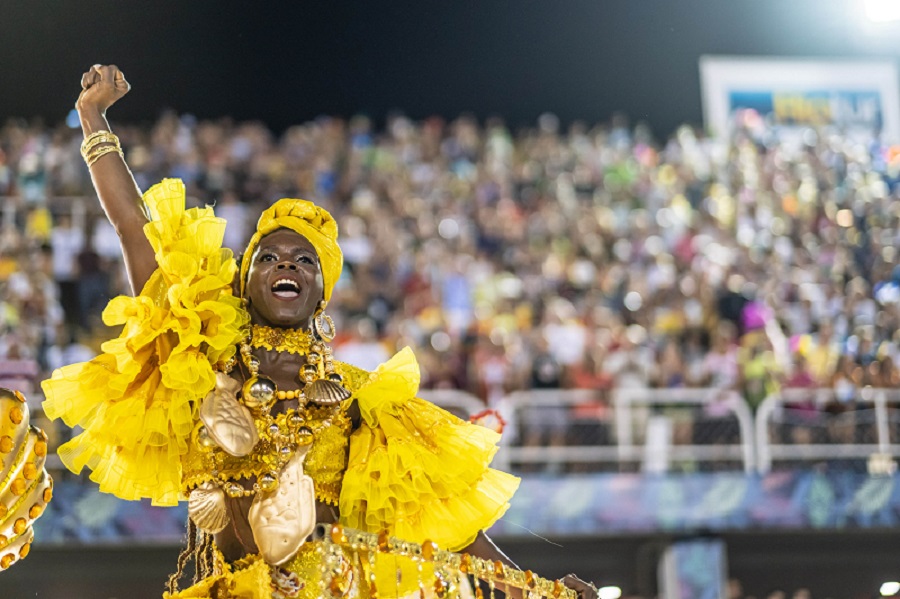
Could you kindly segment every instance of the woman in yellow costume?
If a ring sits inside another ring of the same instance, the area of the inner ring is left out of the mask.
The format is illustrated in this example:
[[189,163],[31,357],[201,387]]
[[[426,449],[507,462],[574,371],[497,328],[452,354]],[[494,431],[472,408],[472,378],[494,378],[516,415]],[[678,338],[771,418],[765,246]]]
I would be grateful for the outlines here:
[[[403,350],[371,374],[333,359],[328,344],[335,331],[324,311],[342,267],[336,223],[328,212],[304,200],[282,199],[265,211],[238,267],[230,251],[221,247],[225,223],[208,208],[185,210],[183,183],[168,179],[141,195],[106,119],[106,110],[131,89],[118,67],[96,65],[84,74],[77,107],[85,137],[82,150],[103,208],[119,235],[134,297],[113,298],[103,315],[107,325],[123,325],[120,336],[103,344],[101,355],[89,362],[61,368],[44,385],[46,414],[85,429],[58,450],[64,464],[77,473],[87,466],[101,490],[129,500],[148,498],[161,506],[189,500],[189,544],[170,583],[168,597],[240,597],[250,599],[317,596],[320,557],[308,541],[317,521],[418,542],[514,566],[483,533],[503,514],[519,480],[489,467],[498,436],[490,430],[463,422],[416,396],[420,372],[411,351]],[[410,565],[373,563],[345,566],[369,571],[373,587],[357,583],[351,594],[388,596],[387,590],[404,594],[418,588],[397,580]],[[178,592],[176,584],[187,558],[194,555],[200,572],[192,587]],[[595,597],[594,587],[570,575],[564,582],[587,598]]]

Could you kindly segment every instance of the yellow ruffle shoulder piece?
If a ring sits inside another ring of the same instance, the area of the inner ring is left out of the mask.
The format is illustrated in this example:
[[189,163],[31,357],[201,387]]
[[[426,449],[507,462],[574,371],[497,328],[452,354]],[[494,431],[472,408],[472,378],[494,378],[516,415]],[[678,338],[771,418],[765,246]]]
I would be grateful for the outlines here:
[[110,301],[102,316],[107,326],[124,325],[119,337],[102,344],[102,353],[93,360],[60,368],[42,384],[46,397],[43,410],[51,418],[61,418],[68,426],[80,426],[85,430],[58,450],[62,462],[77,474],[85,466],[92,470],[91,479],[100,484],[100,490],[130,500],[149,498],[157,505],[174,505],[179,499],[181,464],[201,400],[215,385],[213,366],[232,357],[248,317],[230,288],[237,267],[231,251],[221,247],[225,224],[209,207],[186,210],[184,184],[179,180],[165,180],[145,193],[144,200],[153,219],[143,229],[153,248],[158,267],[137,297],[119,296]]
[[351,435],[348,466],[339,501],[342,524],[374,533],[386,531],[391,535],[419,543],[427,539],[448,550],[457,551],[469,545],[480,531],[489,528],[506,510],[520,480],[514,476],[489,468],[499,436],[496,432],[464,421],[416,396],[419,380],[419,369],[412,351],[405,348],[371,374],[369,382],[356,392],[363,419],[360,428]]

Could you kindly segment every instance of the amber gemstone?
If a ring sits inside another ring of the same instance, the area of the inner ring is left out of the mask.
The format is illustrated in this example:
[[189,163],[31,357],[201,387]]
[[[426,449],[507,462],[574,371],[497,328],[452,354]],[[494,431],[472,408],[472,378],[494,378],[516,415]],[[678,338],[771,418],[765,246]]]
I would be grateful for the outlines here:
[[437,548],[436,544],[429,540],[425,540],[422,544],[422,556],[425,560],[430,561],[434,560],[434,554]]
[[469,554],[462,554],[459,568],[462,573],[467,574],[470,572],[471,566],[471,558]]
[[381,531],[378,535],[378,549],[383,552],[387,552],[390,551],[390,544],[389,537],[386,531]]
[[34,504],[29,511],[29,516],[31,519],[35,519],[39,517],[43,512],[43,508],[38,504]]
[[438,575],[435,575],[434,584],[434,593],[439,599],[445,596],[446,586],[442,577]]
[[36,467],[33,463],[29,462],[24,465],[23,470],[23,477],[27,480],[35,480],[37,477],[38,471]]
[[330,534],[331,541],[336,544],[343,545],[348,544],[348,540],[344,532],[342,526],[338,524],[334,524],[331,529]]
[[14,444],[12,438],[9,436],[2,436],[0,439],[0,452],[5,453],[9,453],[13,448]]
[[344,578],[343,574],[337,574],[332,579],[329,586],[331,592],[333,596],[340,597],[344,596],[349,589],[349,585],[350,581]]
[[29,554],[31,545],[29,542],[21,547],[19,553],[19,557],[23,559]]
[[10,491],[15,495],[19,496],[23,495],[26,489],[26,481],[21,478],[17,478],[11,483],[10,487]]
[[525,581],[527,586],[533,590],[536,586],[536,582],[534,574],[531,570],[526,570],[524,574],[525,574]]
[[0,560],[0,569],[5,569],[9,567],[15,560],[15,556],[11,553],[3,556]]
[[494,562],[494,577],[501,580],[505,578],[505,573],[504,564],[498,560]]
[[47,443],[44,441],[37,441],[34,446],[34,452],[36,456],[42,457],[46,456],[47,452]]
[[14,532],[18,535],[23,533],[27,528],[27,521],[23,518],[18,518],[15,522],[13,528]]
[[43,494],[43,498],[44,502],[49,502],[50,500],[51,502],[53,490],[52,492],[52,487],[49,487],[44,490]]
[[13,424],[17,425],[21,423],[24,417],[23,412],[19,406],[13,406],[9,412],[9,417]]

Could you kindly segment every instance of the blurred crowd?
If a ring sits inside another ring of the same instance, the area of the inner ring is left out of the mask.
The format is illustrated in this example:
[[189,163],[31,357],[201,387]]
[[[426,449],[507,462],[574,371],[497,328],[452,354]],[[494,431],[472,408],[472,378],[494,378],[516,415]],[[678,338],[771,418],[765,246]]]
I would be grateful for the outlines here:
[[[510,390],[535,388],[714,387],[739,390],[752,407],[780,387],[832,387],[847,408],[860,388],[897,386],[900,213],[900,150],[812,129],[778,139],[754,113],[740,114],[731,137],[713,139],[686,125],[661,144],[643,127],[618,116],[603,124],[562,126],[554,115],[543,114],[533,127],[512,131],[499,120],[414,120],[393,115],[379,128],[367,118],[321,118],[275,134],[259,122],[199,121],[191,116],[167,113],[151,126],[115,125],[129,163],[142,190],[165,177],[183,178],[193,205],[211,204],[228,222],[225,243],[239,254],[264,207],[279,197],[304,197],[324,205],[339,221],[346,266],[329,309],[337,322],[336,357],[371,369],[405,344],[414,347],[423,369],[423,387],[464,389],[493,405]],[[81,130],[12,120],[0,127],[0,197],[3,203],[0,256],[0,381],[37,394],[37,381],[62,364],[91,358],[110,334],[99,318],[108,298],[128,291],[117,238],[98,206],[79,149]]]

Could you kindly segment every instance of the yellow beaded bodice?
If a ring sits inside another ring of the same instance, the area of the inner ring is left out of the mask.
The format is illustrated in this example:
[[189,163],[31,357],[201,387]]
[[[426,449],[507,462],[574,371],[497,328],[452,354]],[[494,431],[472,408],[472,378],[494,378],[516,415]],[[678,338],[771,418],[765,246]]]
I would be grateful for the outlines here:
[[[274,439],[276,435],[295,434],[299,427],[312,432],[311,439],[300,443],[312,442],[304,462],[304,472],[314,480],[317,500],[333,505],[337,505],[347,464],[349,437],[352,431],[352,422],[347,412],[354,399],[352,394],[339,408],[309,406],[304,408],[292,409],[280,414],[270,424],[258,418],[256,422],[260,440],[251,453],[243,457],[235,457],[221,451],[211,451],[198,441],[198,432],[203,424],[197,421],[187,454],[182,458],[182,491],[185,495],[193,488],[205,482],[217,480],[224,484],[254,478],[277,469],[279,458]],[[368,372],[345,363],[335,362],[336,371],[343,376],[343,385],[354,394],[368,379]]]

